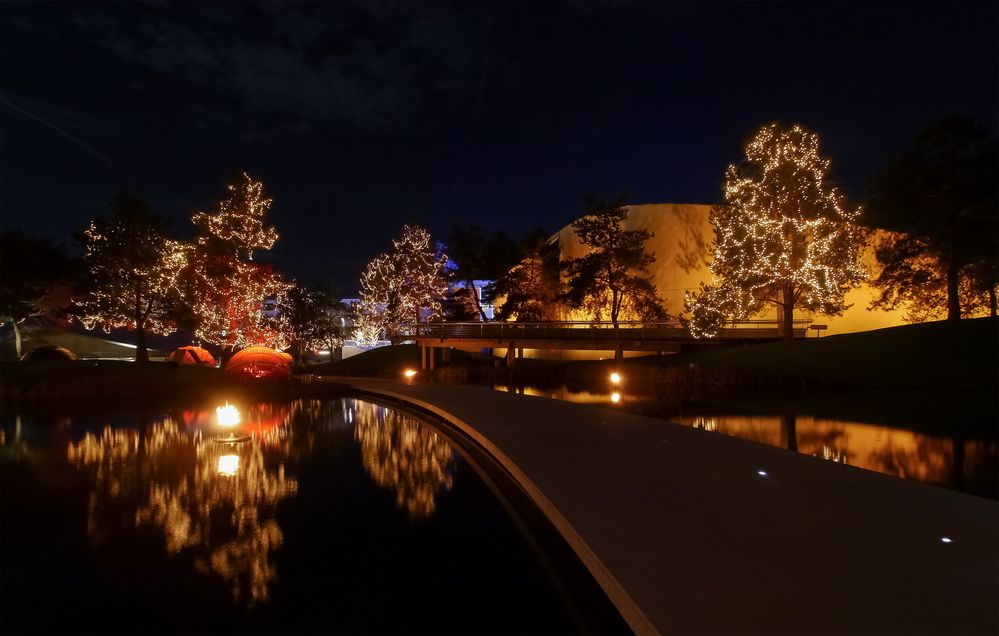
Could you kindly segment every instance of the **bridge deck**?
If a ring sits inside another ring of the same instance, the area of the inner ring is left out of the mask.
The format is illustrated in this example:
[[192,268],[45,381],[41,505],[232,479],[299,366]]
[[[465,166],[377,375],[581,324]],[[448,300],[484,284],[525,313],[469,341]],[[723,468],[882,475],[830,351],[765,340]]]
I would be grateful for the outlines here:
[[479,388],[365,379],[347,379],[355,388],[409,402],[434,412],[463,431],[493,455],[559,529],[637,633],[795,633],[999,633],[999,504],[991,501],[702,431],[617,411]]
[[[403,325],[389,336],[393,344],[413,342],[423,348],[451,347],[468,350],[507,348],[507,364],[514,365],[518,351],[525,349],[560,350],[593,350],[614,351],[616,357],[621,357],[625,351],[677,353],[686,345],[699,344],[729,344],[741,342],[763,342],[781,339],[781,332],[776,321],[749,321],[730,324],[719,330],[716,336],[708,340],[696,340],[686,328],[676,322],[623,322],[618,329],[609,323],[552,322],[538,323],[500,322],[446,322]],[[793,329],[793,337],[798,340],[806,337],[809,320],[797,320]],[[433,355],[428,358],[432,369]],[[428,357],[424,351],[424,367]]]

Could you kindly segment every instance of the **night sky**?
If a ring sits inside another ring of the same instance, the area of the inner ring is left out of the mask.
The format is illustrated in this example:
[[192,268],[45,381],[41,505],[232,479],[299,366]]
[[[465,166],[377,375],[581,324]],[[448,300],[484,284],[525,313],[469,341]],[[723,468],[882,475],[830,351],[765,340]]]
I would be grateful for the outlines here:
[[303,5],[215,3],[3,3],[0,7],[0,202],[2,226],[48,235],[66,243],[121,190],[134,191],[172,219],[179,235],[190,234],[190,212],[213,207],[230,175],[243,169],[264,182],[274,200],[270,218],[282,237],[265,260],[304,282],[332,282],[351,295],[365,262],[385,248],[404,222],[423,223],[442,239],[454,222],[476,223],[518,234],[539,225],[552,232],[580,215],[583,193],[627,194],[630,202],[719,202],[725,166],[740,157],[742,141],[759,125],[771,121],[798,122],[819,133],[837,177],[852,200],[863,198],[865,179],[929,120],[949,114],[969,115],[992,127],[999,121],[999,3],[757,4],[316,3]]

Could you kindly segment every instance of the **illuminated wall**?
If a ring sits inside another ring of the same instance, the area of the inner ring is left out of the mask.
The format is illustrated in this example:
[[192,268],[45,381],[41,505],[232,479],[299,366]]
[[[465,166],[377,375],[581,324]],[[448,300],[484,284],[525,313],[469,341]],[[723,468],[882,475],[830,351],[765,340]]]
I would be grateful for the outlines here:
[[[652,277],[670,315],[677,316],[684,312],[684,291],[695,291],[701,282],[710,282],[711,274],[708,265],[712,256],[713,230],[709,220],[711,205],[693,204],[647,204],[627,206],[629,213],[624,222],[625,230],[649,230],[655,235],[646,243],[646,249],[656,255],[656,261],[652,268]],[[796,317],[813,318],[816,324],[827,324],[829,329],[822,334],[845,333],[876,329],[904,324],[902,312],[869,311],[867,308],[877,292],[866,284],[848,293],[846,299],[852,305],[842,316],[830,317],[796,311]],[[578,257],[586,252],[568,224],[557,233],[562,261]],[[874,262],[873,249],[867,248],[863,255],[863,263],[870,270]],[[760,318],[777,318],[776,310]]]

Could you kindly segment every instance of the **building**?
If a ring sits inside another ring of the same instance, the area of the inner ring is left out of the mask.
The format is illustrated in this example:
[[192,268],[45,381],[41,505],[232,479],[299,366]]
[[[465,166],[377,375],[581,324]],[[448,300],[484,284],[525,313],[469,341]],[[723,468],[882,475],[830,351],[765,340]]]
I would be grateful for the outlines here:
[[[646,244],[646,250],[655,254],[656,260],[651,270],[652,278],[669,314],[676,317],[684,313],[684,292],[697,290],[702,282],[709,283],[712,277],[708,265],[712,257],[714,231],[708,218],[712,205],[698,204],[665,204],[627,205],[628,214],[624,222],[624,230],[648,230],[654,235]],[[867,308],[878,293],[875,289],[865,284],[847,293],[846,300],[851,306],[840,316],[813,315],[803,310],[795,310],[795,317],[812,318],[814,323],[829,327],[823,334],[846,333],[903,325],[903,311],[872,311]],[[562,228],[553,238],[557,243],[561,261],[582,256],[586,249],[578,240],[570,224]],[[870,272],[875,262],[872,248],[866,248],[862,254],[862,261]],[[777,319],[776,310],[760,318]]]

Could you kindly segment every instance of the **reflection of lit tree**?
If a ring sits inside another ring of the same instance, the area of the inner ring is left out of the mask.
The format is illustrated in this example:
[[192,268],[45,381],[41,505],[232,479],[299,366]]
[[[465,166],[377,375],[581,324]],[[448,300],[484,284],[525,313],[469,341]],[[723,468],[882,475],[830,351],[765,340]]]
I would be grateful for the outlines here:
[[432,515],[436,507],[435,496],[441,489],[450,490],[453,482],[454,460],[451,448],[446,440],[424,423],[396,411],[367,402],[357,401],[355,405],[355,439],[360,443],[364,467],[376,485],[395,490],[397,507],[406,510],[411,519],[426,519]]
[[[236,600],[252,604],[268,600],[268,585],[277,576],[268,556],[281,545],[283,536],[272,514],[277,504],[297,491],[297,481],[285,474],[283,465],[274,470],[266,467],[259,438],[238,446],[224,445],[202,437],[199,430],[188,435],[171,419],[149,425],[144,431],[104,429],[100,436],[89,433],[78,443],[70,443],[67,453],[71,464],[93,471],[95,485],[90,498],[87,530],[93,541],[106,542],[118,527],[153,525],[164,532],[165,549],[171,554],[193,549],[197,566],[204,573],[215,572],[228,583]],[[263,435],[281,439],[273,428]],[[218,536],[229,538],[218,543]]]

